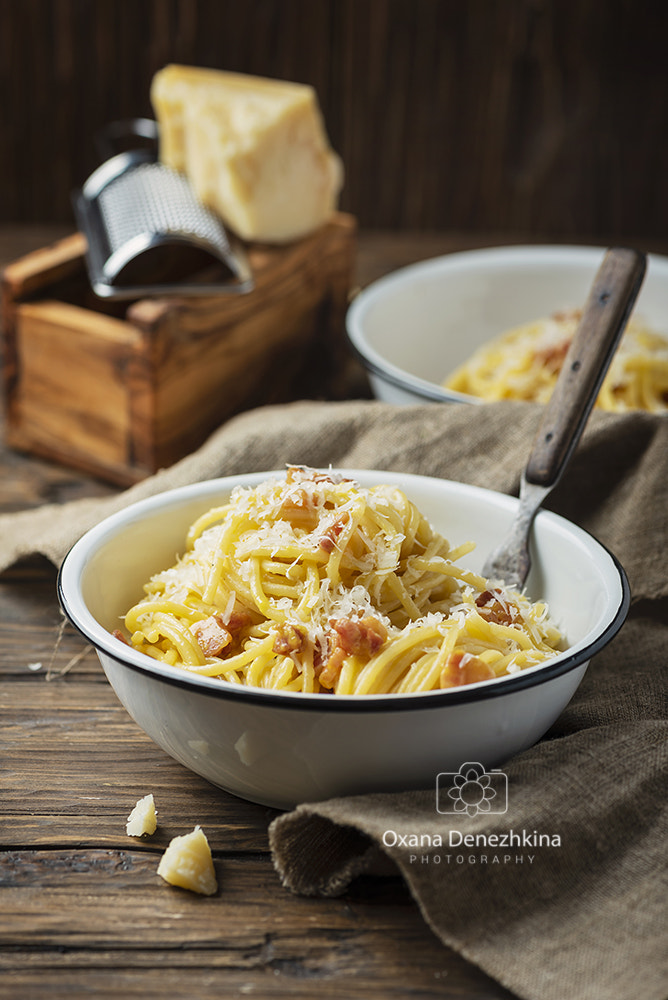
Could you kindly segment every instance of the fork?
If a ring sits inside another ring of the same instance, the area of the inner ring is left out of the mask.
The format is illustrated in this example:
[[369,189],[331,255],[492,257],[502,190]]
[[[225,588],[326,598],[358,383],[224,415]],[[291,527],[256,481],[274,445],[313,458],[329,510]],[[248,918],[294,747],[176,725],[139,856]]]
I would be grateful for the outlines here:
[[569,348],[551,397],[545,408],[520,484],[519,505],[509,535],[489,556],[482,571],[486,579],[503,582],[509,589],[522,590],[531,567],[530,538],[534,519],[541,505],[560,479],[580,438],[643,282],[646,268],[646,254],[627,248],[610,248],[606,253],[595,277],[577,329]]

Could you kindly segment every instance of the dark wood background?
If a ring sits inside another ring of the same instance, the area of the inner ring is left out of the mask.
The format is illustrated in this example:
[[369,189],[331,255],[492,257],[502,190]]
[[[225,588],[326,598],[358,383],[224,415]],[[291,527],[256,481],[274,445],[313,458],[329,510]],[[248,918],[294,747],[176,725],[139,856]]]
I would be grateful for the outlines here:
[[98,163],[93,138],[98,129],[113,119],[150,114],[149,87],[153,72],[171,60],[312,83],[317,90],[333,145],[342,155],[348,173],[341,208],[354,213],[365,228],[521,233],[564,238],[665,239],[668,227],[668,4],[644,0],[112,0],[0,0],[0,222],[70,222],[70,195]]

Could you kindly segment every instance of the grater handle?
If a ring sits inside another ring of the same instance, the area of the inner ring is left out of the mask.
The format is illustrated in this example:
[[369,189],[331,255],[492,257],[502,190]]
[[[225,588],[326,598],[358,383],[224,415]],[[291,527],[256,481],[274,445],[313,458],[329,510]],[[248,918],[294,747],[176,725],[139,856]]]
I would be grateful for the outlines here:
[[155,145],[156,157],[157,159],[157,146],[159,135],[159,127],[157,122],[148,118],[134,118],[114,121],[109,123],[95,135],[94,140],[99,157],[103,160],[111,159],[119,150],[118,145],[124,140],[127,148],[127,140],[133,137],[147,140]]

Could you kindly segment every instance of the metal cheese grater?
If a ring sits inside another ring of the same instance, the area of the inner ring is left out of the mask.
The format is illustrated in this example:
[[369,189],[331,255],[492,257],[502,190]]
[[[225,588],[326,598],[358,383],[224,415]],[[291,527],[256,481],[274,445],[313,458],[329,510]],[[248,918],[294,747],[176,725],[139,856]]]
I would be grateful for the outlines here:
[[[218,216],[199,201],[185,176],[157,161],[157,146],[153,148],[140,148],[114,154],[97,168],[73,198],[76,223],[88,240],[87,265],[92,286],[97,295],[107,298],[124,299],[156,294],[203,295],[247,292],[253,288],[253,279],[247,258],[240,244],[233,246]],[[146,119],[116,124],[134,135],[157,138],[157,124]]]

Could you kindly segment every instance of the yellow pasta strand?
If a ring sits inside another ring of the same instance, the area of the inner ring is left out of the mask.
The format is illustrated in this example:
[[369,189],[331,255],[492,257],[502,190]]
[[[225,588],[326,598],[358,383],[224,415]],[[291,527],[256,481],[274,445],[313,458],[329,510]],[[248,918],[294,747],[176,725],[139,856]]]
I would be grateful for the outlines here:
[[[522,325],[492,340],[475,351],[468,360],[445,379],[444,387],[491,401],[511,399],[545,403],[550,398],[568,348],[580,318],[580,311],[573,310]],[[614,412],[641,410],[668,412],[668,338],[649,329],[640,319],[631,318],[600,389],[596,404],[598,408]]]

